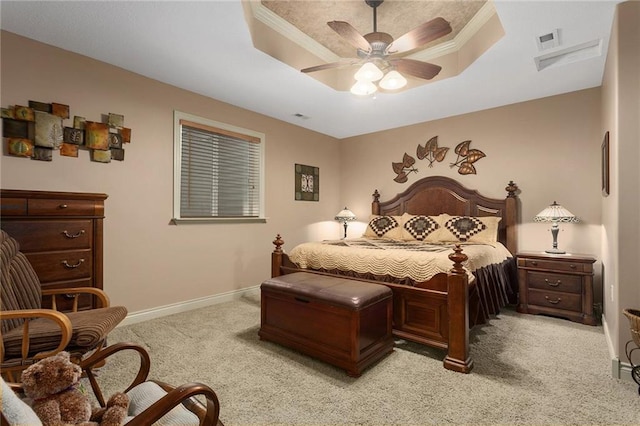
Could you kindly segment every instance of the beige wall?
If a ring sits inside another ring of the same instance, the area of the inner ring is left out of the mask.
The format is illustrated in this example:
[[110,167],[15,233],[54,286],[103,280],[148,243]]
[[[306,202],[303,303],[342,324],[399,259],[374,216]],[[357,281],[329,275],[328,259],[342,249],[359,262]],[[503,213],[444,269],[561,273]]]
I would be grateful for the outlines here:
[[[388,199],[422,177],[433,175],[442,175],[455,178],[467,186],[489,196],[499,198],[506,196],[505,187],[510,179],[519,184],[522,216],[519,231],[519,250],[542,250],[551,247],[552,240],[549,224],[533,223],[533,217],[554,200],[563,205],[582,220],[579,224],[562,225],[558,240],[559,247],[568,251],[592,254],[599,258],[600,250],[601,197],[600,192],[600,88],[576,92],[502,107],[343,140],[342,150],[342,197],[352,207],[359,218],[366,218],[370,212],[371,193],[377,188],[384,199]],[[487,155],[475,163],[477,174],[464,176],[448,165],[456,160],[455,146],[465,140],[472,140],[470,147],[483,151]],[[438,136],[438,146],[450,148],[444,161],[429,168],[427,160],[417,160],[416,146],[425,144],[432,136]],[[416,158],[417,173],[410,173],[408,183],[400,184],[393,181],[395,176],[390,163],[401,161],[405,152]]]
[[[339,236],[339,225],[330,219],[343,207],[339,195],[339,144],[336,139],[294,126],[149,79],[100,62],[2,31],[1,72],[1,103],[3,107],[16,104],[24,105],[30,100],[68,104],[72,115],[84,116],[89,120],[100,120],[101,114],[114,113],[124,114],[126,126],[132,128],[132,143],[126,146],[126,161],[103,164],[89,161],[88,151],[81,152],[79,158],[60,157],[56,151],[51,163],[6,156],[1,157],[1,188],[107,193],[105,231],[104,286],[115,304],[124,304],[133,312],[195,299],[256,285],[269,276],[271,242],[279,231],[290,247],[297,242],[318,238],[320,232],[335,238]],[[172,215],[173,165],[173,110],[178,110],[253,130],[266,134],[266,213],[269,218],[266,224],[235,224],[169,225]],[[294,202],[293,176],[295,162],[320,167],[320,202]]]
[[640,262],[640,226],[637,221],[640,215],[640,172],[638,166],[640,159],[640,49],[640,2],[629,1],[618,5],[613,27],[603,82],[602,131],[610,131],[611,157],[611,194],[602,201],[602,228],[605,301],[604,319],[607,333],[610,339],[612,355],[614,359],[614,375],[616,371],[615,361],[628,362],[624,350],[624,345],[630,338],[628,320],[621,314],[623,308],[640,308],[640,287],[637,276],[637,267]]

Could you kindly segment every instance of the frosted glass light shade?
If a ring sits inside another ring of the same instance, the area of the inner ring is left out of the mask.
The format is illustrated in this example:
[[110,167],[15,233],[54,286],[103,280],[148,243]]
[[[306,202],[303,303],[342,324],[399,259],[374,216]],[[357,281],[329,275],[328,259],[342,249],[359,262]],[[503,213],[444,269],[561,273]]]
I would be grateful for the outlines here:
[[377,87],[372,82],[368,81],[357,81],[350,90],[353,94],[360,96],[365,96],[373,94],[377,91]]
[[337,214],[336,213],[335,220],[338,221],[343,222],[348,221],[352,221],[356,220],[356,218],[355,214],[346,207],[342,210]]
[[386,90],[395,90],[399,89],[403,87],[407,84],[407,80],[396,70],[392,70],[385,75],[379,83],[380,87]]
[[579,219],[565,208],[558,204],[554,201],[552,204],[539,213],[534,217],[534,221],[539,222],[562,222],[569,223],[574,222],[574,223],[579,221]]
[[366,81],[371,82],[376,81],[382,78],[384,74],[376,65],[370,62],[367,62],[355,73],[354,78],[358,81]]

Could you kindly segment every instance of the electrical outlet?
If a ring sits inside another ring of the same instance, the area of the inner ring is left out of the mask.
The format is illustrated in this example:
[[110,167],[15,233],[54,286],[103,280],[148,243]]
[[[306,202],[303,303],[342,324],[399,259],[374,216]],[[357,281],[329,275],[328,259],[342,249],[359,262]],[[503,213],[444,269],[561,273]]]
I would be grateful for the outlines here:
[[610,286],[610,296],[611,302],[614,302],[614,286],[612,283]]

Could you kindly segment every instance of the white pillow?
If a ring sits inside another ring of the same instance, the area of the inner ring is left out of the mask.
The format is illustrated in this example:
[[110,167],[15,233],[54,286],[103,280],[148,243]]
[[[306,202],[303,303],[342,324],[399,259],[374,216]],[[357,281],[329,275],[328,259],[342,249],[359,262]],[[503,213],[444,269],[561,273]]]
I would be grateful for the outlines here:
[[18,425],[41,426],[42,423],[34,411],[14,393],[5,381],[2,379],[1,398],[2,413],[10,424],[8,425]]

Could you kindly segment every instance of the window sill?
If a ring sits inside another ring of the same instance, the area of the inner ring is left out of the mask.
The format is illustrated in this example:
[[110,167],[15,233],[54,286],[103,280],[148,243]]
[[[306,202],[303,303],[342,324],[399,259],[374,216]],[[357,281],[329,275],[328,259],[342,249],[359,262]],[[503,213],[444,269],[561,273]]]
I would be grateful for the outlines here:
[[176,225],[192,224],[219,223],[225,224],[238,223],[266,223],[268,218],[248,217],[246,218],[242,217],[237,218],[172,218],[169,224]]

